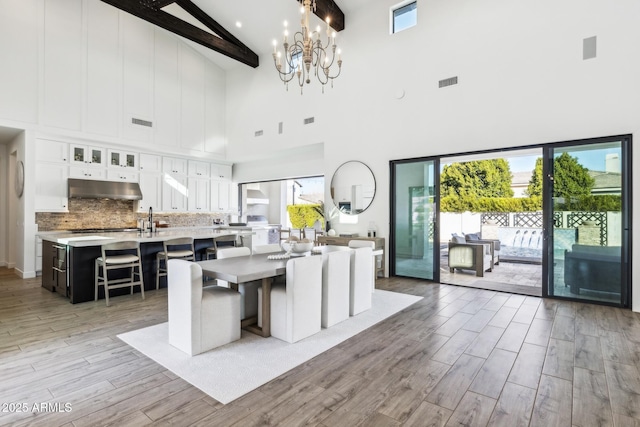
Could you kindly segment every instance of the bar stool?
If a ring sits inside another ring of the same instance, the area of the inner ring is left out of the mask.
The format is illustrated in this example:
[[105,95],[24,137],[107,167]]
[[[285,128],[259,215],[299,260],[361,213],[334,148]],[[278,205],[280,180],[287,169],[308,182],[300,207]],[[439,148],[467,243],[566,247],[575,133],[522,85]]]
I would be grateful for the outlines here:
[[[140,286],[142,298],[144,300],[144,286],[142,272],[140,248],[138,241],[125,241],[101,245],[101,257],[96,258],[94,265],[95,269],[95,302],[98,298],[98,292],[99,286],[104,286],[106,305],[109,306],[109,290],[116,289],[127,287],[131,287],[131,294],[133,294],[133,286]],[[115,279],[108,279],[108,272],[117,269],[131,269],[130,277]],[[102,277],[100,274],[100,269],[102,269]],[[139,277],[135,281],[135,275]],[[130,253],[135,250],[136,254]]]
[[237,235],[223,235],[225,236],[213,237],[213,246],[206,249],[206,259],[208,260],[215,256],[217,252],[218,248],[218,243],[225,242],[231,242],[231,246],[236,247],[238,246],[237,239]]
[[160,276],[167,276],[167,261],[170,259],[181,259],[195,261],[194,239],[190,237],[165,240],[163,243],[164,250],[156,254],[156,261],[157,265],[156,276],[156,290],[159,289]]

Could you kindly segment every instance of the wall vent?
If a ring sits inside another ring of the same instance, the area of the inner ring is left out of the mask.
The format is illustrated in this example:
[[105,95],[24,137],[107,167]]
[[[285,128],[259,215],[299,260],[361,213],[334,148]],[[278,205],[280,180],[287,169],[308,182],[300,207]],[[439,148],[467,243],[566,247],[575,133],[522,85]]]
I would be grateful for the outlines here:
[[310,124],[314,123],[315,118],[313,117],[308,117],[310,118],[305,118],[304,121],[304,125]]
[[458,77],[456,76],[454,77],[453,77],[445,79],[439,81],[439,88],[441,88],[449,86],[458,84]]
[[263,130],[257,130],[259,131],[255,131],[254,136],[257,137],[262,136],[263,134]]
[[282,134],[283,132],[283,122],[279,122],[278,127],[278,134]]
[[152,127],[153,123],[151,121],[135,118],[131,118],[132,124],[144,126],[148,127]]

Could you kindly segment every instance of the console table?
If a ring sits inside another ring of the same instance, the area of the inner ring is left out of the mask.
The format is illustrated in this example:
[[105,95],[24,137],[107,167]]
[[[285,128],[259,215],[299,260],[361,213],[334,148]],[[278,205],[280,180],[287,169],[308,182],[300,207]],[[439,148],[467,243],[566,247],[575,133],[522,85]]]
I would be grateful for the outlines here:
[[383,254],[379,256],[380,258],[380,263],[376,262],[376,276],[380,275],[384,278],[385,264],[385,258],[384,254],[385,244],[385,239],[382,237],[351,237],[331,236],[323,235],[321,236],[317,236],[317,241],[318,245],[325,245],[348,246],[350,240],[359,240],[372,241],[376,244],[374,250],[382,250]]

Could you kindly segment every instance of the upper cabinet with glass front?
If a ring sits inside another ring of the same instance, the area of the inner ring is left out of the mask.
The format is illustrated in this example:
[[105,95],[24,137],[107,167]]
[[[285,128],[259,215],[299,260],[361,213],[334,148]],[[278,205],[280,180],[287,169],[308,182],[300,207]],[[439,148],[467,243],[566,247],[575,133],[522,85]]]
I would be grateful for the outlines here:
[[124,167],[128,168],[137,169],[138,167],[138,154],[134,153],[117,150],[110,149],[108,152],[108,165],[111,167]]
[[105,148],[82,145],[70,144],[70,158],[71,164],[82,165],[105,166]]

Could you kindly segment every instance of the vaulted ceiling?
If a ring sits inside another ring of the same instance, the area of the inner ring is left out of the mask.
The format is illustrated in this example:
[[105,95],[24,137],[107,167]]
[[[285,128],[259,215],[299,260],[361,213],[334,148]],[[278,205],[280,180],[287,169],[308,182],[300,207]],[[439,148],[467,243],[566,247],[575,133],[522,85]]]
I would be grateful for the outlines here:
[[[243,3],[237,0],[230,2],[213,2],[202,0],[102,0],[102,1],[207,48],[234,60],[255,68],[259,66],[259,55],[240,39],[244,36],[237,37],[229,31],[217,20],[216,15],[220,15],[228,23],[230,14],[236,14],[235,22],[241,22],[251,14],[254,15],[260,11],[255,9],[255,4],[241,9],[237,9],[238,3]],[[345,26],[345,19],[344,14],[333,0],[316,0],[316,9],[315,14],[324,21],[327,16],[331,16],[331,25],[334,30],[341,31]],[[254,24],[250,31],[255,34],[259,31],[259,27],[266,27],[270,14],[259,13],[265,21],[263,26]],[[293,10],[298,8],[292,5],[292,0],[279,0]],[[269,11],[273,11],[273,15],[277,15],[284,5],[280,4],[277,8],[271,7]],[[281,23],[281,19],[274,17],[272,21]],[[270,45],[270,38],[265,38],[264,43]],[[217,10],[210,3],[218,3]]]

